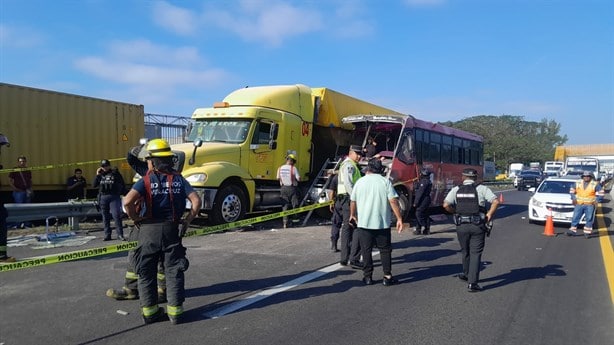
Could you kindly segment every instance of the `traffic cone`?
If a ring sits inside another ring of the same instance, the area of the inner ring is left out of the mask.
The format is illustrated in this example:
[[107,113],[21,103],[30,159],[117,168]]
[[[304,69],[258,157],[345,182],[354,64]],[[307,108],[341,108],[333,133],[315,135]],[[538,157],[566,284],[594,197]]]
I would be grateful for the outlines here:
[[498,200],[500,204],[503,204],[504,202],[503,194],[501,193],[500,192],[499,199],[500,200]]
[[548,211],[548,215],[546,219],[544,232],[543,235],[548,236],[555,236],[554,229],[553,219],[552,216],[552,211],[549,207]]

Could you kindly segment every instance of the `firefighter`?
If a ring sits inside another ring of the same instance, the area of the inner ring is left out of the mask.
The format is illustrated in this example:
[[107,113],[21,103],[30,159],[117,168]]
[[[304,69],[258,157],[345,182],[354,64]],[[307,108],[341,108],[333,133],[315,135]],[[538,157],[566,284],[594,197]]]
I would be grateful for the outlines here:
[[[125,276],[124,286],[120,289],[115,289],[111,288],[106,291],[107,296],[117,300],[134,300],[139,299],[138,286],[138,277],[134,265],[134,250],[128,251],[128,264]],[[143,161],[139,157],[145,145],[139,145],[132,148],[128,153],[126,159],[128,163],[135,172],[143,177],[147,172],[153,168],[150,160]],[[166,296],[166,286],[163,262],[160,260],[157,277],[158,281],[158,303],[164,303],[167,301]],[[128,236],[128,241],[137,241],[139,229],[135,226],[132,226]]]
[[[493,192],[487,187],[480,184],[476,186],[477,173],[475,169],[467,168],[462,171],[463,181],[462,185],[453,187],[444,199],[443,206],[446,211],[454,214],[455,225],[457,226],[457,235],[462,253],[462,262],[463,272],[457,275],[460,280],[468,282],[468,292],[475,292],[483,290],[478,283],[481,258],[485,243],[486,229],[485,225],[492,220],[499,203]],[[486,210],[486,202],[490,203],[490,208]]]
[[431,196],[432,184],[430,178],[431,172],[427,169],[422,167],[420,174],[420,178],[416,187],[413,206],[415,210],[417,223],[413,233],[414,235],[418,235],[422,234],[426,235],[430,234],[430,221],[428,212],[431,202]]
[[[198,214],[201,203],[200,198],[185,179],[173,169],[174,155],[167,142],[161,139],[154,139],[148,143],[146,149],[148,153],[147,159],[151,161],[152,167],[141,180],[137,181],[124,199],[124,206],[128,215],[139,229],[134,259],[138,281],[138,287],[144,324],[149,324],[169,318],[173,324],[181,323],[183,318],[183,303],[185,299],[184,282],[184,272],[188,269],[189,263],[185,255],[186,250],[181,241],[189,224]],[[166,314],[164,308],[158,306],[156,287],[157,267],[161,258],[164,263],[164,269],[166,280],[168,305]],[[186,205],[186,197],[191,203],[191,210],[183,220],[182,215]],[[137,212],[137,203],[140,199],[144,204],[141,210]]]

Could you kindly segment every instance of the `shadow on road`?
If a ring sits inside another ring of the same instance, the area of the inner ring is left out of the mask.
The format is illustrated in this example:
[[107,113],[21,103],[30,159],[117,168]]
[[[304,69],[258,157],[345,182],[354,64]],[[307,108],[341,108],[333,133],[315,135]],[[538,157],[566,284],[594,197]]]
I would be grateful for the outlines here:
[[[536,279],[543,279],[550,276],[565,276],[566,274],[562,268],[562,266],[557,264],[553,264],[540,267],[531,267],[514,269],[507,273],[492,277],[480,280],[483,285],[484,290],[492,289],[525,280]],[[496,282],[491,284],[485,284],[489,282]]]

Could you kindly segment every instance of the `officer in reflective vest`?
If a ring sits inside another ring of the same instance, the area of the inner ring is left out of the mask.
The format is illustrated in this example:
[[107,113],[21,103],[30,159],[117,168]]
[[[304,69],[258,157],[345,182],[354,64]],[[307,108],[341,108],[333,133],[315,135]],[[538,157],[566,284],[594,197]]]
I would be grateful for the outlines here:
[[[280,183],[280,197],[284,202],[283,211],[296,208],[299,206],[299,191],[298,182],[300,182],[300,174],[298,170],[295,166],[296,161],[296,157],[293,153],[286,156],[286,163],[277,169],[277,178]],[[298,214],[292,215],[292,221],[293,225],[299,222]],[[288,216],[283,216],[283,227],[288,228]]]
[[[458,274],[458,278],[468,282],[468,292],[476,292],[483,289],[478,285],[481,260],[481,256],[484,248],[486,232],[485,224],[491,221],[499,203],[494,193],[487,187],[483,185],[476,185],[477,173],[475,169],[468,168],[463,170],[462,175],[464,179],[462,185],[453,187],[444,200],[443,206],[446,211],[454,214],[455,223],[457,226],[457,235],[462,253],[462,260],[463,272]],[[486,202],[491,203],[487,212],[486,210]]]
[[[154,139],[147,145],[148,157],[154,168],[135,184],[124,199],[124,206],[128,215],[139,229],[134,261],[138,278],[138,284],[143,320],[147,324],[165,320],[167,315],[173,324],[181,323],[183,319],[183,303],[185,298],[184,283],[184,274],[189,264],[185,255],[186,250],[181,241],[189,223],[197,216],[201,203],[200,197],[180,174],[173,170],[174,154],[163,139]],[[157,268],[159,259],[163,259],[166,280],[168,305],[166,314],[163,308],[158,306],[157,285]],[[182,219],[186,203],[186,198],[190,200],[192,206],[186,218]],[[144,207],[139,214],[136,206],[138,200],[144,200]]]
[[362,269],[362,265],[360,262],[360,248],[358,238],[352,235],[355,229],[355,225],[350,224],[350,196],[354,185],[361,176],[360,169],[357,164],[363,154],[362,146],[357,145],[351,145],[347,158],[341,163],[338,175],[338,182],[335,206],[341,208],[342,222],[340,239],[341,243],[340,258],[340,264],[345,267],[349,262],[352,267],[358,269]]
[[574,187],[570,188],[570,193],[575,206],[570,229],[565,233],[569,236],[575,236],[577,233],[577,227],[583,215],[585,219],[585,223],[583,231],[585,237],[588,238],[592,235],[595,209],[597,202],[597,195],[601,195],[603,192],[600,184],[595,181],[591,172],[589,171],[584,171],[582,175],[582,179],[577,181]]

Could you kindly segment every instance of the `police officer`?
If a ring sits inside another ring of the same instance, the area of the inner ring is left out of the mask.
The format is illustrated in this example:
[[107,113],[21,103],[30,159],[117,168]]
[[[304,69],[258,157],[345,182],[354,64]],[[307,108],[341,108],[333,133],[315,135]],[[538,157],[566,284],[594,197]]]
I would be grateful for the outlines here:
[[[286,156],[286,163],[277,169],[277,178],[279,181],[281,187],[280,194],[281,198],[284,202],[283,211],[296,208],[299,206],[299,193],[298,182],[300,182],[300,174],[298,170],[295,166],[296,160],[296,156],[291,153]],[[288,228],[288,216],[283,216],[283,227]],[[298,216],[295,214],[292,218],[293,225],[299,222]]]
[[[201,203],[200,198],[185,179],[173,169],[174,155],[167,143],[161,139],[156,139],[149,142],[147,146],[148,155],[146,159],[151,160],[152,167],[141,180],[137,181],[124,199],[124,206],[128,215],[139,229],[138,236],[138,245],[134,257],[143,319],[146,324],[166,320],[164,308],[158,306],[156,287],[157,268],[159,260],[163,258],[167,286],[168,316],[173,324],[181,323],[183,316],[183,303],[185,299],[184,282],[184,274],[189,264],[185,255],[186,250],[180,241],[190,223],[198,214]],[[186,197],[191,203],[191,209],[186,218],[181,218],[186,205]],[[144,203],[141,212],[137,213],[136,203],[141,199]]]
[[98,200],[102,215],[105,236],[104,241],[111,241],[111,231],[110,222],[113,217],[116,227],[117,239],[121,241],[125,241],[123,230],[121,207],[121,196],[124,192],[125,188],[125,183],[122,176],[116,168],[112,168],[109,160],[103,159],[94,179],[93,187],[99,189]]
[[[120,289],[115,289],[111,288],[106,291],[107,296],[117,300],[134,300],[139,299],[138,286],[138,277],[135,266],[134,259],[135,251],[131,249],[128,253],[128,263],[125,275],[124,286]],[[141,152],[144,148],[144,145],[139,145],[131,148],[126,157],[127,162],[134,171],[141,176],[145,176],[149,170],[153,170],[153,166],[150,160],[140,160]],[[163,261],[159,262],[157,279],[158,281],[158,303],[164,303],[167,301],[166,294],[166,285],[164,271]],[[132,226],[128,236],[128,241],[137,241],[139,229],[135,226]],[[164,140],[157,139],[159,141],[156,147],[159,149],[168,148],[170,149],[170,145]]]
[[328,179],[330,179],[330,182],[327,187],[327,192],[329,200],[333,201],[329,209],[332,214],[331,219],[331,250],[334,252],[339,252],[338,245],[339,238],[342,225],[342,211],[340,207],[337,207],[337,202],[335,202],[337,190],[338,182],[338,175],[336,171],[331,168],[328,172]]
[[343,266],[347,266],[349,261],[352,267],[358,269],[364,268],[360,262],[360,245],[357,237],[353,235],[356,226],[350,223],[350,196],[354,185],[361,176],[361,172],[358,163],[363,153],[362,147],[358,145],[351,145],[347,158],[341,163],[338,174],[338,181],[335,205],[341,209],[342,219],[341,233],[340,238],[341,242],[340,263]]
[[[481,257],[485,243],[486,230],[485,226],[492,220],[499,203],[494,193],[487,187],[480,184],[476,186],[477,172],[475,169],[468,168],[463,170],[462,175],[464,180],[461,186],[455,186],[447,195],[443,202],[443,206],[446,211],[454,214],[455,223],[457,226],[457,236],[461,247],[463,272],[457,276],[460,279],[468,282],[468,292],[475,292],[483,290],[478,284],[481,261]],[[486,202],[491,203],[489,208],[486,212]]]
[[430,221],[428,212],[431,202],[431,196],[432,184],[430,178],[431,172],[427,169],[422,167],[420,174],[420,178],[416,186],[413,206],[415,210],[417,223],[413,232],[415,236],[422,234],[426,235],[430,234]]

